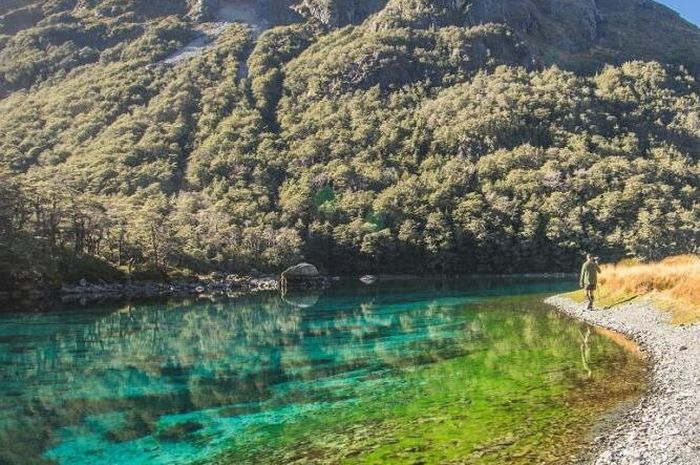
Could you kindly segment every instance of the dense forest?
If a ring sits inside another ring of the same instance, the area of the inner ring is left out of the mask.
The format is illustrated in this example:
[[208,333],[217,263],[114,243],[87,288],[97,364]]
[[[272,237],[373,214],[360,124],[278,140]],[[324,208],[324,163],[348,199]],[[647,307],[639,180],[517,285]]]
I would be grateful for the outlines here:
[[[277,271],[303,258],[333,273],[376,272],[474,273],[570,270],[585,249],[612,260],[629,255],[645,259],[698,250],[700,234],[700,72],[700,31],[653,2],[599,0],[591,38],[578,29],[575,7],[596,2],[568,0],[571,8],[552,12],[546,0],[513,3],[537,7],[534,24],[519,22],[525,12],[514,9],[512,17],[473,19],[497,2],[445,2],[425,0],[375,2],[353,17],[328,13],[349,3],[304,2],[296,18],[267,23],[263,33],[243,23],[232,23],[199,53],[173,64],[165,60],[201,34],[201,22],[192,15],[193,2],[184,1],[14,0],[0,6],[0,228],[0,282],[4,285],[28,278],[50,280],[145,278],[213,271]],[[655,32],[629,31],[631,5],[658,20]]]

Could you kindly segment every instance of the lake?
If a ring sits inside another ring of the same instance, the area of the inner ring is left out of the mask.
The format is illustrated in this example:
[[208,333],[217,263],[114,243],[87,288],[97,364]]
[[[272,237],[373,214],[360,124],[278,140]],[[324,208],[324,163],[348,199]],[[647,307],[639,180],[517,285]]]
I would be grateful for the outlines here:
[[643,359],[594,328],[569,319],[542,302],[545,295],[573,289],[576,284],[565,279],[480,279],[389,281],[370,286],[345,281],[322,293],[280,295],[272,293],[187,301],[70,305],[49,313],[0,313],[0,464],[160,465],[171,464],[565,464],[584,452],[594,424],[621,403],[638,397],[645,387]]

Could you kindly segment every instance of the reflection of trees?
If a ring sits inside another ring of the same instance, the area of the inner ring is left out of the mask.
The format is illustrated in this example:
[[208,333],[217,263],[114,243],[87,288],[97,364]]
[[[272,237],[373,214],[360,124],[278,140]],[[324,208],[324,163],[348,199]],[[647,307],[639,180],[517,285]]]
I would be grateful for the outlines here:
[[326,295],[308,309],[289,305],[273,294],[246,296],[230,301],[149,305],[132,304],[112,312],[36,316],[22,328],[3,326],[0,330],[30,340],[22,351],[10,352],[0,344],[0,360],[3,364],[2,392],[16,391],[22,394],[11,400],[0,399],[0,409],[8,420],[1,427],[5,432],[22,428],[47,439],[58,426],[80,423],[86,416],[115,412],[137,411],[151,422],[165,414],[235,405],[238,413],[245,413],[257,403],[276,405],[354,395],[363,380],[379,372],[417,366],[469,354],[480,354],[485,367],[495,368],[514,378],[526,379],[528,374],[520,369],[531,352],[538,349],[565,358],[570,352],[573,327],[562,318],[543,318],[541,313],[522,311],[517,300],[489,300],[465,310],[459,298],[390,299],[370,293],[362,295]]
[[[336,377],[360,368],[365,371],[411,364],[421,357],[429,361],[432,355],[448,349],[455,335],[439,330],[454,320],[454,308],[433,303],[427,307],[423,302],[377,305],[372,296],[330,298],[306,309],[285,304],[278,295],[260,295],[231,301],[170,304],[131,304],[107,313],[54,314],[33,317],[35,325],[22,330],[32,342],[25,350],[11,353],[2,349],[2,361],[13,370],[3,372],[2,391],[17,390],[24,393],[10,405],[3,402],[0,406],[13,419],[24,415],[22,427],[44,437],[58,426],[78,423],[87,416],[119,411],[136,411],[153,420],[168,413],[255,402],[285,403],[285,399],[314,399],[325,390],[316,390],[314,380],[325,377]],[[9,420],[4,431],[14,430],[20,425]],[[281,383],[288,386],[284,389],[269,389]],[[41,402],[41,408],[31,407],[37,402]]]
[[[538,300],[495,299],[470,306],[469,310],[462,311],[436,301],[423,305],[422,318],[412,317],[408,310],[397,318],[399,323],[410,322],[402,350],[398,351],[386,340],[375,346],[375,360],[389,370],[379,371],[376,378],[366,378],[351,386],[323,386],[326,390],[336,393],[350,392],[358,401],[345,409],[305,418],[301,423],[288,425],[281,434],[287,444],[294,444],[294,457],[304,457],[305,451],[315,458],[314,463],[340,463],[337,444],[348,444],[359,453],[352,463],[375,463],[377,456],[365,457],[383,437],[400,438],[421,434],[419,418],[431,419],[440,418],[452,426],[444,430],[446,439],[460,431],[479,431],[472,422],[484,425],[483,436],[476,438],[476,442],[502,439],[503,435],[511,431],[547,446],[532,434],[559,435],[576,421],[559,414],[574,408],[569,393],[576,392],[576,407],[599,409],[599,399],[591,394],[609,386],[610,362],[623,367],[626,373],[635,373],[634,363],[625,363],[625,355],[619,348],[594,333],[589,340],[592,377],[580,371],[580,325],[563,316],[548,312]],[[272,445],[275,435],[260,437],[259,446],[232,447],[220,463],[284,464],[284,450],[276,451]],[[300,398],[319,390],[319,385],[300,384],[291,391]],[[471,451],[466,444],[477,434],[460,438],[448,447],[465,447],[465,458]],[[422,325],[430,330],[425,336],[413,341],[409,331]],[[438,447],[434,441],[443,434],[432,431],[426,447]],[[630,393],[626,391],[611,396],[620,401]],[[382,436],[381,425],[388,429],[388,435]],[[428,315],[438,317],[431,325]],[[383,306],[377,306],[378,313],[387,309]],[[362,342],[375,344],[374,338]],[[403,444],[396,453],[405,452]],[[386,451],[385,457],[395,457]],[[434,428],[441,428],[441,421]]]

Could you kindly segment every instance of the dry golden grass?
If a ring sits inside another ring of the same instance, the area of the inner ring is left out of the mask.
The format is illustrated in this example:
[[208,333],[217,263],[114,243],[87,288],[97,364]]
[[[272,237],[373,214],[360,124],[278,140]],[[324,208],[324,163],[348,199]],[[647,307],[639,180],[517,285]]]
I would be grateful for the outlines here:
[[[675,324],[700,322],[700,255],[683,255],[668,258],[656,263],[643,263],[627,260],[616,264],[604,265],[602,273],[599,277],[599,288],[597,294],[597,304],[607,307],[611,307],[637,297],[648,296],[660,307],[671,312]],[[583,292],[575,292],[570,296],[577,300],[585,299]]]

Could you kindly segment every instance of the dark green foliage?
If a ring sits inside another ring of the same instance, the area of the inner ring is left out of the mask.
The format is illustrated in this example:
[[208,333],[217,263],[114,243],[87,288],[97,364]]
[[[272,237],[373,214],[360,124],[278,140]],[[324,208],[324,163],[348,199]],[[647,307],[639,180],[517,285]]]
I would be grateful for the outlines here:
[[[118,53],[138,38],[143,43],[145,34],[153,41],[158,40],[157,48],[143,49],[141,53],[148,53],[152,61],[158,60],[191,38],[193,34],[188,25],[173,17],[161,19],[155,14],[153,19],[143,17],[147,11],[158,12],[164,17],[184,10],[179,8],[168,10],[168,2],[160,2],[156,5],[146,1],[127,3],[119,1],[111,5],[104,1],[93,9],[81,8],[73,10],[76,2],[46,2],[41,10],[39,3],[6,15],[0,24],[0,33],[5,34],[0,41],[0,93],[26,88],[57,75],[60,80],[65,73],[82,65],[96,62],[103,53],[107,57],[128,59],[133,58],[127,53]],[[24,16],[16,17],[20,12]]]
[[268,119],[273,119],[277,104],[281,96],[284,77],[283,65],[298,55],[307,48],[322,31],[318,25],[305,23],[276,28],[266,32],[259,38],[253,51],[248,60],[249,73],[252,78],[251,89],[256,105]]
[[592,77],[552,67],[538,67],[534,45],[505,25],[458,26],[447,16],[442,27],[415,28],[424,20],[388,10],[362,24],[332,31],[313,22],[273,28],[257,38],[244,26],[232,26],[200,55],[171,66],[160,61],[194,36],[191,24],[178,11],[179,3],[168,4],[178,16],[162,18],[144,2],[91,2],[105,16],[77,17],[69,2],[43,2],[43,19],[35,25],[0,37],[0,83],[9,94],[0,101],[0,275],[31,269],[57,280],[107,274],[105,266],[134,277],[159,276],[177,269],[278,270],[304,257],[334,272],[381,271],[484,272],[569,270],[583,250],[595,250],[609,260],[630,254],[645,258],[698,250],[700,211],[697,203],[700,174],[700,93],[692,73],[683,67],[636,61],[602,69]]
[[397,90],[406,85],[422,83],[428,86],[447,85],[464,80],[477,70],[492,68],[499,64],[526,64],[530,62],[528,51],[511,31],[500,25],[488,25],[468,29],[452,27],[431,31],[407,29],[383,29],[375,31],[364,28],[349,27],[332,33],[311,47],[288,67],[285,88],[291,100],[306,100],[330,96],[337,96],[357,90],[367,90],[377,85],[383,92]]

